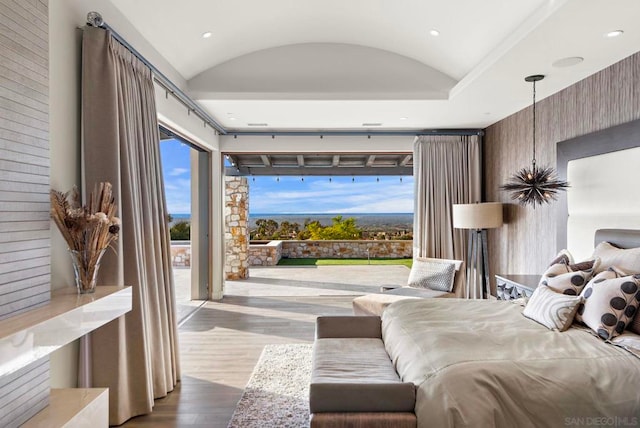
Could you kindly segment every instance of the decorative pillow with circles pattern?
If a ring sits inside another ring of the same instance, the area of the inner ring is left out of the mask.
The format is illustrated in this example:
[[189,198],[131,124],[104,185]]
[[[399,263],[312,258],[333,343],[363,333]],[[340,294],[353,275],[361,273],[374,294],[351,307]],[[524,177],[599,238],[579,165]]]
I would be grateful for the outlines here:
[[594,270],[598,263],[598,259],[594,259],[576,264],[568,264],[563,262],[554,264],[548,268],[542,276],[539,285],[548,287],[558,293],[575,296],[580,294],[583,288],[591,278]]
[[583,302],[578,308],[576,320],[582,322],[592,329],[596,334],[606,341],[622,333],[635,316],[638,309],[638,304],[640,297],[640,275],[629,275],[614,267],[610,267],[609,269],[598,274],[589,282],[582,292]]

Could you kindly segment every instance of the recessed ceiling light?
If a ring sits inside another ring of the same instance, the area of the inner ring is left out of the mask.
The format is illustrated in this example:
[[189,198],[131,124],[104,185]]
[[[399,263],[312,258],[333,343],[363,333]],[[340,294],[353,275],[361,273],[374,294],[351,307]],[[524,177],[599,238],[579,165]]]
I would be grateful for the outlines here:
[[248,123],[247,126],[254,127],[265,127],[269,125],[266,123]]
[[605,33],[605,37],[610,38],[618,37],[619,36],[623,34],[625,32],[622,30],[616,30],[612,31]]
[[233,121],[234,120],[236,120],[236,118],[234,117],[229,117],[229,119]]
[[405,117],[400,117],[399,120],[406,120],[409,118]]
[[552,66],[555,67],[560,68],[573,66],[578,64],[584,61],[584,57],[575,56],[577,57],[570,57],[559,59],[552,63]]
[[202,38],[206,39],[211,37],[212,36],[212,32],[207,31],[202,34]]
[[440,35],[440,32],[439,31],[435,29],[431,29],[429,32],[430,35],[436,37]]
[[365,127],[373,127],[382,126],[382,123],[377,122],[373,123],[373,122],[371,123],[363,123],[362,126]]

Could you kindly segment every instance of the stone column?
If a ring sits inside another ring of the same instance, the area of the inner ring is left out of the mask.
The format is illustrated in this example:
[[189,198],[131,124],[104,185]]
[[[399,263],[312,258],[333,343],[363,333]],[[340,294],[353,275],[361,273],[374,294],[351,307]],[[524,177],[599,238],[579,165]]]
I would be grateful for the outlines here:
[[249,240],[248,217],[249,206],[247,177],[241,177],[231,176],[225,178],[225,242],[226,246],[225,269],[225,278],[229,280],[249,279]]

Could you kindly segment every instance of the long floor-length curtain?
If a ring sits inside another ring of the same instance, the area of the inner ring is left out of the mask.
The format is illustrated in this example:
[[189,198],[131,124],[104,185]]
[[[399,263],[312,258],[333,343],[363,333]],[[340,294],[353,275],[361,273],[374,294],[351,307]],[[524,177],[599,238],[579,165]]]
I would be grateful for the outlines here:
[[[467,230],[453,229],[452,216],[452,204],[480,202],[481,193],[481,153],[480,136],[418,136],[414,142],[414,227],[413,250],[414,257],[429,257],[462,260],[466,261]],[[465,284],[464,267],[457,276],[456,287],[456,295],[462,298],[465,294],[464,285]]]
[[135,57],[105,30],[87,26],[83,38],[82,102],[83,128],[83,169],[85,189],[92,189],[95,182],[108,181],[113,184],[122,223],[116,253],[108,252],[103,259],[99,279],[101,285],[130,285],[133,290],[133,308],[131,312],[97,330],[89,339],[86,353],[81,354],[91,386],[109,388],[110,424],[120,424],[134,416],[151,412],[155,398],[163,397],[174,388],[179,377],[179,368],[174,287],[170,259],[170,240],[166,220],[166,206],[159,151],[159,138],[153,79],[150,69]]

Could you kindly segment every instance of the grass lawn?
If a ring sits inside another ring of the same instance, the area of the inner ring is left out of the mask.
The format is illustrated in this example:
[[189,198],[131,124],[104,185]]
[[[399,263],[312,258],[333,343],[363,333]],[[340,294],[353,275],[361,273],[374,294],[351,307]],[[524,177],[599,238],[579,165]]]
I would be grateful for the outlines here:
[[411,268],[412,264],[412,259],[407,258],[401,259],[390,259],[380,258],[368,260],[366,259],[322,259],[310,258],[306,259],[286,258],[282,258],[278,264],[280,266],[306,266],[337,265],[365,265],[369,264],[374,265],[403,265]]

